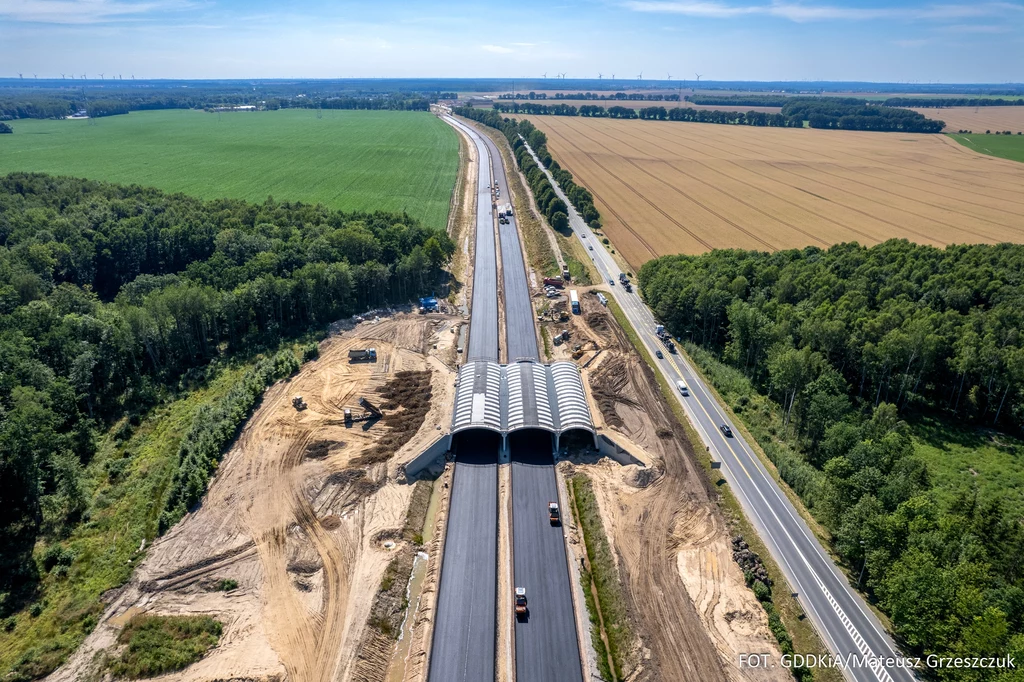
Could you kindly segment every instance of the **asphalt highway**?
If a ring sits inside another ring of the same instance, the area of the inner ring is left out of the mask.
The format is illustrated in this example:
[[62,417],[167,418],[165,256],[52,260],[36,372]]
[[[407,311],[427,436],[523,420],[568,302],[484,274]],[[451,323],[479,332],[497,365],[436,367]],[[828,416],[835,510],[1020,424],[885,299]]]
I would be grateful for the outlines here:
[[554,470],[550,435],[538,430],[510,434],[512,476],[515,585],[527,589],[528,617],[515,623],[516,682],[583,682],[563,528],[549,524],[548,502],[559,500]]
[[472,431],[462,435],[459,442],[444,549],[428,678],[432,682],[482,682],[495,679],[497,572],[497,456],[500,446],[500,435],[483,431]]
[[[663,349],[665,358],[654,363],[672,386],[682,380],[689,389],[689,396],[676,395],[715,460],[721,462],[722,468],[745,512],[766,544],[829,650],[835,655],[859,657],[843,671],[846,677],[857,682],[903,682],[916,679],[905,667],[881,660],[898,658],[900,654],[878,620],[836,567],[786,496],[730,420],[726,417],[706,385],[681,355],[667,353],[653,331],[657,322],[637,292],[627,293],[617,283],[621,270],[569,202],[551,175],[547,173],[558,196],[569,205],[570,224],[577,237],[586,246],[603,280],[613,280],[612,293],[652,356],[657,349]],[[729,425],[734,435],[727,438],[719,428],[724,424]]]
[[[428,675],[428,682],[485,682],[495,680],[498,503],[497,484],[500,435],[474,431],[460,435],[452,487]],[[480,164],[478,173],[474,274],[467,360],[498,361],[497,268],[490,191],[490,172],[489,153],[480,136],[454,119],[446,118],[449,123],[469,132],[477,147]]]

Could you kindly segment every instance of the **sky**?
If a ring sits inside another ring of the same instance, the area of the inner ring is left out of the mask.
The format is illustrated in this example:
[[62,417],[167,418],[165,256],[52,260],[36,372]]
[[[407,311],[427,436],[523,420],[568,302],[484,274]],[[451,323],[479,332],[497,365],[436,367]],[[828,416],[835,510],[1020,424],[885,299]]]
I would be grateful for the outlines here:
[[564,72],[568,78],[625,77],[692,79],[699,72],[704,80],[808,80],[940,83],[999,83],[1024,81],[1024,0],[591,0],[494,2],[386,0],[343,1],[235,0],[0,0],[0,77],[122,74],[124,78],[220,78],[464,77],[534,78]]

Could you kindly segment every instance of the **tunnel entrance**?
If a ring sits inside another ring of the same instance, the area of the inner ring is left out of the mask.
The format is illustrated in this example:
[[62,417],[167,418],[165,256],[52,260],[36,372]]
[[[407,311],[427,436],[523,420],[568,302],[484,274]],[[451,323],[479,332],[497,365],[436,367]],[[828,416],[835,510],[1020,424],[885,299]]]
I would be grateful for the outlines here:
[[487,465],[488,464],[497,464],[502,443],[501,433],[486,429],[467,429],[453,435],[452,450],[458,463]]
[[510,457],[510,461],[527,464],[542,465],[554,465],[554,434],[541,429],[522,429],[511,433],[507,436]]
[[559,451],[577,451],[584,450],[588,448],[596,448],[594,433],[589,430],[580,428],[574,428],[566,431],[561,434],[559,440]]

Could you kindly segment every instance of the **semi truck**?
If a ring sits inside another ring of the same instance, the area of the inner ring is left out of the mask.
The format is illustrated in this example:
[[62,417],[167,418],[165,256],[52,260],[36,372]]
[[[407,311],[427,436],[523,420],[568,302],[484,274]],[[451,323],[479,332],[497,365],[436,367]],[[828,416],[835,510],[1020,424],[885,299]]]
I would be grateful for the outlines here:
[[368,348],[366,349],[349,349],[349,355],[350,361],[363,361],[376,362],[377,359],[376,348]]
[[576,290],[570,290],[570,300],[572,312],[577,315],[581,313],[580,305],[578,297]]

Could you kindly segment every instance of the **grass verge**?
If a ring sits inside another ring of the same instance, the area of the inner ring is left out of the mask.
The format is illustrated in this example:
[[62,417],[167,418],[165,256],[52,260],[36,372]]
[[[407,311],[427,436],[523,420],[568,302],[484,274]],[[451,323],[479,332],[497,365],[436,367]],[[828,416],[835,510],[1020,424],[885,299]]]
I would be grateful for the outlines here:
[[590,479],[585,474],[576,474],[568,480],[574,515],[582,530],[587,559],[581,571],[587,607],[591,622],[592,643],[598,655],[598,667],[604,679],[613,682],[623,679],[623,660],[633,640],[633,636],[628,624],[628,616],[613,556],[607,539]]
[[182,669],[202,658],[218,641],[222,632],[221,623],[207,616],[161,616],[142,615],[133,617],[118,636],[118,643],[126,647],[119,656],[107,660],[107,667],[114,677],[132,679],[147,678]]

